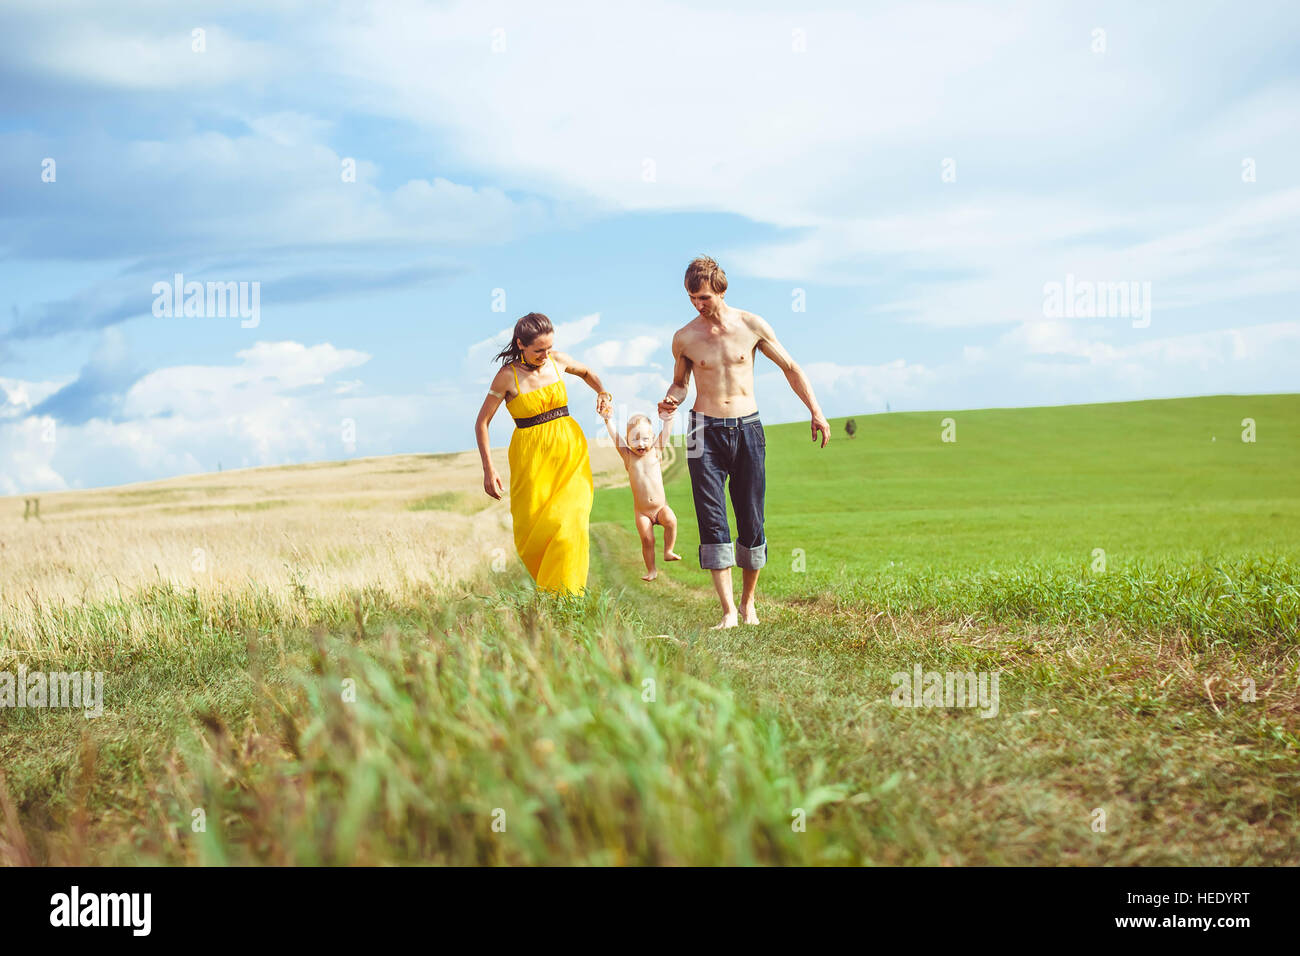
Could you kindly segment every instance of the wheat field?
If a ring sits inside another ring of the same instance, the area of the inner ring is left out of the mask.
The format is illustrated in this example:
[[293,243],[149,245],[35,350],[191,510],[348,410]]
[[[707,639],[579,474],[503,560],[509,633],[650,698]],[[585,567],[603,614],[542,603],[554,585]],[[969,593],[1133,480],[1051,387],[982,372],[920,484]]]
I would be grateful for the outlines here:
[[[0,498],[0,656],[20,649],[53,651],[37,622],[50,608],[89,606],[110,598],[125,599],[144,585],[169,584],[207,596],[240,592],[251,585],[280,585],[269,589],[284,614],[300,613],[303,594],[329,599],[373,587],[404,596],[416,585],[448,586],[486,567],[500,570],[515,564],[508,502],[495,502],[483,493],[477,452],[436,455],[402,455],[288,466],[274,466],[181,477],[120,487],[28,495],[40,499],[39,518],[24,518],[24,497]],[[592,442],[592,467],[599,488],[627,482],[616,451]],[[138,615],[129,620],[121,635],[124,644],[146,647],[159,638]],[[493,460],[507,487],[510,473],[505,448],[493,450]]]

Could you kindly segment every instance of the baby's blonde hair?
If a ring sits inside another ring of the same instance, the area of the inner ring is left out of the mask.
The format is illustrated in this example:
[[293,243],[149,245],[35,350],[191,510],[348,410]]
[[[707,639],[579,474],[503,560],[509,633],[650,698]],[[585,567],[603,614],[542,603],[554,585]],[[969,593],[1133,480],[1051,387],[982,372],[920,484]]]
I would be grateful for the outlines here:
[[651,428],[653,433],[653,424],[650,418],[646,415],[639,413],[630,416],[627,422],[627,433],[630,434],[634,426],[638,420],[644,420]]

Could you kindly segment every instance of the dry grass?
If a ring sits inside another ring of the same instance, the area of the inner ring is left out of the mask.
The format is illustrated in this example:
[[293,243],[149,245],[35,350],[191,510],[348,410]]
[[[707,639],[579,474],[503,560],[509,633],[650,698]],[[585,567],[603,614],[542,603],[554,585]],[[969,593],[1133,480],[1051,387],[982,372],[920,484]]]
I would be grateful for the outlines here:
[[[404,596],[415,586],[444,585],[463,579],[484,566],[515,567],[508,502],[493,502],[480,492],[481,472],[476,452],[447,455],[407,455],[216,473],[112,488],[40,495],[41,520],[24,520],[22,497],[0,498],[0,654],[48,647],[48,634],[38,623],[52,608],[82,608],[109,599],[125,599],[147,585],[169,585],[206,594],[243,592],[251,585],[269,586],[285,613],[307,596],[328,599],[370,588]],[[593,467],[602,485],[626,479],[615,451],[592,445]],[[155,641],[145,618],[133,617],[121,637],[126,645]],[[508,486],[509,470],[504,449],[496,449],[493,459]],[[466,505],[455,510],[426,507],[430,500]]]

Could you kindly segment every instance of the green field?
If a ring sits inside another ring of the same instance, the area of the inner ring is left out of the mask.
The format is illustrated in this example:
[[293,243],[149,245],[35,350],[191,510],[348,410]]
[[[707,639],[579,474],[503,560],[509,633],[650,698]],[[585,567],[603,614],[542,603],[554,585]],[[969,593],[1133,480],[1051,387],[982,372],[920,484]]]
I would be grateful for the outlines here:
[[[1288,618],[1274,619],[1272,585],[1293,584],[1300,550],[1300,395],[1218,397],[1096,405],[859,416],[855,438],[845,435],[843,418],[832,420],[833,440],[823,449],[811,442],[807,424],[793,423],[767,428],[767,560],[760,593],[784,600],[822,596],[901,611],[935,610],[953,616],[1069,622],[1107,620],[1221,630],[1250,614],[1248,626],[1275,632],[1297,623],[1293,595]],[[693,555],[699,542],[684,457],[680,456],[665,485],[669,500],[681,521],[679,553]],[[631,492],[612,488],[598,493],[592,520],[626,524]],[[1188,600],[1234,594],[1238,603],[1202,622]],[[676,580],[706,585],[695,561],[669,571]],[[953,419],[956,441],[942,442],[943,420]],[[1244,418],[1255,421],[1254,442],[1242,442]],[[1142,595],[1143,586],[1163,589],[1163,599]]]
[[[837,418],[830,446],[813,448],[802,422],[768,428],[768,568],[760,582],[759,625],[712,632],[717,602],[695,559],[694,521],[682,455],[667,478],[668,497],[681,519],[680,562],[645,584],[627,490],[597,491],[589,594],[560,601],[535,593],[516,561],[449,584],[415,578],[409,551],[394,551],[391,528],[433,512],[467,541],[466,499],[453,491],[391,495],[391,514],[354,525],[371,539],[308,541],[326,529],[350,539],[337,511],[302,532],[275,508],[246,519],[283,533],[234,531],[251,561],[269,549],[256,583],[216,590],[149,582],[106,599],[42,601],[38,593],[6,593],[0,635],[1,668],[105,670],[105,714],[94,722],[65,711],[0,710],[0,863],[868,864],[1223,865],[1300,864],[1300,397],[1288,394],[1013,410],[859,416],[853,440]],[[969,706],[897,707],[895,674],[998,675],[998,699],[990,717]],[[344,564],[387,556],[363,589],[340,589]],[[339,495],[355,495],[350,468],[339,468]],[[941,442],[941,419],[955,419],[957,442]],[[1241,442],[1242,418],[1255,419],[1256,442]],[[472,519],[501,532],[491,507]],[[435,525],[409,525],[420,542]]]
[[[833,439],[824,449],[811,442],[805,422],[767,427],[767,529],[770,557],[763,584],[785,594],[832,586],[843,568],[876,572],[901,565],[985,571],[1038,560],[1083,568],[1099,546],[1113,559],[1247,557],[1265,553],[1300,554],[1300,395],[1201,398],[1097,405],[858,416],[856,438],[844,435],[844,417],[831,420]],[[683,460],[667,485],[671,505],[684,518],[682,544],[695,547],[690,485]],[[627,490],[601,490],[591,519],[622,521],[631,501]],[[790,552],[797,547],[807,551],[807,571],[803,579],[790,572]],[[942,419],[956,421],[956,442],[941,442]],[[1244,418],[1256,420],[1255,442],[1241,441]]]

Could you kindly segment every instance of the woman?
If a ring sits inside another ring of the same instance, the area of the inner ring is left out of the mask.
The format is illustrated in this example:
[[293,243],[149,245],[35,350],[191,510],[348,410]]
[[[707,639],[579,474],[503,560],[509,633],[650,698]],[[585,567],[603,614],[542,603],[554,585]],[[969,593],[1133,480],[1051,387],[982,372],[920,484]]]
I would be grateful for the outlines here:
[[484,472],[484,491],[493,498],[502,498],[502,484],[489,453],[489,424],[503,400],[516,425],[509,448],[511,510],[516,551],[540,589],[558,592],[576,592],[585,588],[589,561],[589,522],[593,496],[593,479],[585,434],[569,412],[567,393],[561,374],[566,372],[582,379],[597,392],[597,413],[603,413],[613,400],[594,373],[572,358],[553,349],[554,329],[546,315],[530,313],[517,321],[510,344],[495,357],[504,363],[494,378],[476,421],[476,434]]

